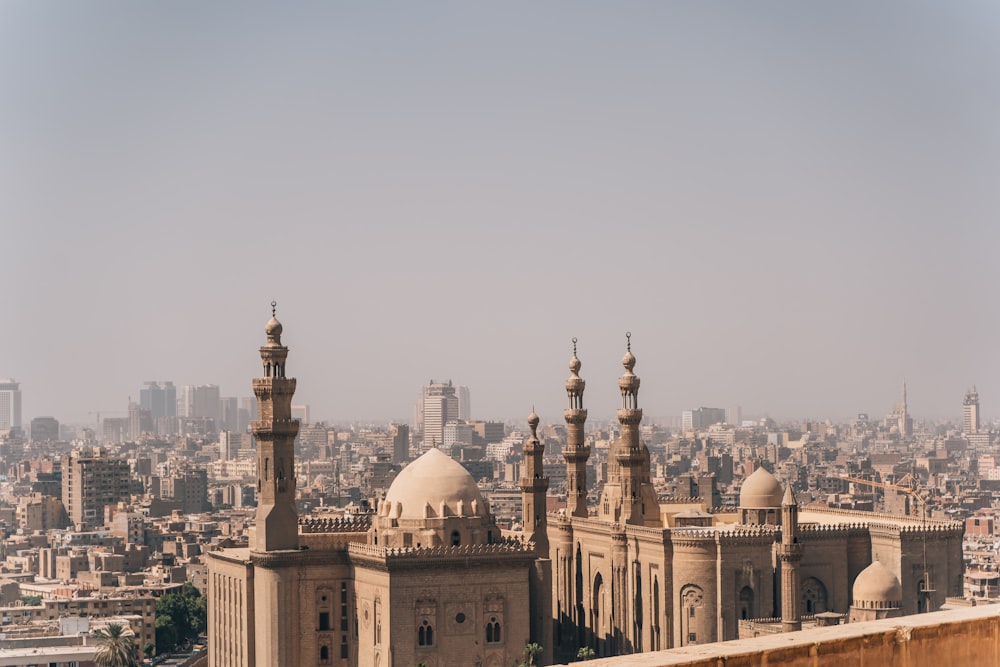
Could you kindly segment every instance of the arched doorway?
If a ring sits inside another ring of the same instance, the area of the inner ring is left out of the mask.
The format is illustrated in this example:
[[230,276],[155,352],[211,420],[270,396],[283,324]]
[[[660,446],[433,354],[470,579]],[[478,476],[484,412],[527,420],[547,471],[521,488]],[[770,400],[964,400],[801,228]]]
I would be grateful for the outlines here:
[[804,615],[813,615],[824,612],[828,610],[827,601],[827,590],[823,583],[815,577],[810,577],[802,581],[801,590],[801,607],[800,612]]

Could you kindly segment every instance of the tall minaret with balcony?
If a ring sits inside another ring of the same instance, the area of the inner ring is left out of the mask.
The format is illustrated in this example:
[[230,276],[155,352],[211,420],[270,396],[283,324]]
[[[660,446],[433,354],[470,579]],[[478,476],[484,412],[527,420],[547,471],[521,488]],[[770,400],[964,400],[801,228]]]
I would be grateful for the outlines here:
[[544,446],[539,439],[537,433],[539,418],[533,409],[528,419],[530,435],[524,446],[524,473],[520,480],[520,486],[522,493],[523,536],[535,543],[538,558],[549,558],[546,513],[546,499],[549,480],[544,474],[543,465]]
[[267,342],[260,350],[265,377],[253,379],[253,389],[258,401],[258,419],[252,423],[252,431],[257,443],[258,461],[258,505],[254,538],[250,544],[252,551],[263,552],[298,549],[298,524],[295,504],[294,441],[298,431],[298,422],[291,417],[291,402],[296,386],[296,379],[286,377],[286,361],[289,349],[281,344],[282,325],[275,316],[276,303],[272,301],[272,317],[265,326]]
[[584,428],[587,417],[587,411],[583,406],[583,396],[586,382],[578,375],[582,365],[577,356],[577,339],[573,337],[573,356],[569,364],[571,375],[565,384],[569,400],[569,408],[564,411],[564,416],[567,426],[567,442],[562,452],[567,465],[566,487],[567,491],[567,514],[571,516],[588,517],[587,496],[587,476],[586,467],[590,452],[584,438]]
[[649,451],[641,441],[639,430],[642,418],[642,411],[636,402],[641,379],[633,372],[637,360],[631,352],[630,333],[626,333],[627,351],[622,361],[625,372],[618,380],[623,402],[617,413],[622,435],[612,445],[609,455],[609,482],[605,488],[601,510],[602,518],[626,524],[659,526],[661,521],[657,497],[650,478],[650,462]]
[[781,542],[778,547],[778,558],[781,564],[782,618],[782,631],[789,632],[801,630],[800,593],[800,564],[802,557],[802,546],[798,538],[798,505],[793,492],[791,483],[787,483],[782,503],[782,525]]

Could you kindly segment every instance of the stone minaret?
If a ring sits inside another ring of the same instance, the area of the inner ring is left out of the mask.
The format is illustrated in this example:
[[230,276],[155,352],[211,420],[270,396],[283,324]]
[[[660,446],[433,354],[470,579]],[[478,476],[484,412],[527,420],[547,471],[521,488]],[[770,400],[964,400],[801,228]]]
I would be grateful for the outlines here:
[[801,630],[800,606],[800,562],[802,558],[802,546],[798,539],[798,506],[790,482],[786,487],[782,503],[782,533],[781,542],[778,548],[778,557],[781,563],[781,588],[782,594],[781,613],[783,633]]
[[532,612],[530,626],[530,640],[543,647],[542,664],[551,662],[553,653],[552,580],[552,563],[549,557],[549,546],[546,515],[546,498],[549,481],[543,471],[543,459],[544,447],[537,435],[539,418],[533,409],[528,419],[531,435],[524,445],[524,473],[521,478],[523,530],[524,536],[535,544],[536,558],[529,574],[529,590],[535,603]]
[[524,470],[521,478],[523,530],[525,537],[535,543],[538,558],[549,558],[549,547],[547,533],[546,510],[546,498],[549,481],[544,475],[543,466],[544,445],[538,440],[537,431],[539,416],[533,410],[528,419],[530,436],[524,446]]
[[567,514],[571,516],[588,517],[587,498],[587,478],[586,467],[590,452],[584,438],[584,427],[587,417],[587,411],[583,406],[583,396],[586,382],[578,375],[582,365],[577,356],[576,344],[578,339],[573,338],[573,356],[569,364],[571,375],[565,385],[569,400],[569,408],[564,411],[564,416],[567,426],[567,443],[562,452],[567,465]]
[[625,371],[618,381],[623,401],[617,415],[621,428],[621,437],[613,443],[609,456],[610,472],[602,503],[602,516],[608,520],[619,521],[626,524],[660,526],[660,519],[658,500],[650,480],[650,461],[648,449],[640,440],[639,428],[642,418],[642,411],[636,403],[641,379],[633,373],[636,360],[631,352],[630,341],[631,334],[627,333],[627,351],[622,361]]
[[294,441],[298,431],[298,422],[291,418],[291,403],[297,380],[286,377],[286,362],[288,348],[281,344],[282,325],[275,316],[276,303],[272,301],[272,317],[265,327],[267,343],[259,349],[264,369],[264,377],[253,379],[253,389],[258,401],[258,419],[252,423],[252,431],[257,443],[258,459],[258,506],[256,518],[255,534],[250,546],[253,551],[264,552],[283,550],[294,550],[298,548],[298,524],[295,506]]

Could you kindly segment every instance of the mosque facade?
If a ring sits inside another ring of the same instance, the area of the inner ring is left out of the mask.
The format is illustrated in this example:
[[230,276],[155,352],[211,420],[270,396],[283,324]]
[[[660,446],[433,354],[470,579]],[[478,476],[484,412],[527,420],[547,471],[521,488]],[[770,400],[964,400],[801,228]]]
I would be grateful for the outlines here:
[[583,645],[600,655],[626,654],[737,638],[739,620],[770,618],[787,630],[798,630],[804,618],[831,611],[867,619],[939,608],[945,596],[962,593],[962,524],[858,513],[801,511],[792,493],[761,467],[743,483],[737,513],[703,515],[685,526],[662,509],[651,482],[649,450],[640,439],[639,380],[629,342],[620,379],[619,436],[609,450],[609,477],[597,507],[588,507],[585,386],[575,345],[568,379],[567,440],[561,452],[567,467],[567,509],[555,514],[546,513],[548,482],[543,471],[544,447],[537,436],[538,416],[531,413],[522,469],[523,530],[516,535],[500,530],[472,477],[460,464],[433,447],[404,468],[371,515],[336,520],[298,517],[295,510],[294,441],[298,423],[290,417],[295,380],[286,376],[288,349],[281,343],[282,326],[272,314],[261,355],[264,376],[253,381],[260,417],[251,425],[258,445],[258,518],[247,543],[209,553],[208,651],[210,667],[255,667],[267,665],[414,666],[472,665],[495,667],[518,665],[529,641],[544,647],[538,663],[572,660]]

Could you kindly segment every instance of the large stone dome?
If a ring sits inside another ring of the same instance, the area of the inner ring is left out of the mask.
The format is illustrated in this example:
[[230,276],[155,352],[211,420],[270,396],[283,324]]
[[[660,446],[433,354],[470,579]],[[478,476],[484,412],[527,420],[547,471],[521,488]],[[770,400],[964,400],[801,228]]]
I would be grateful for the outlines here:
[[742,509],[780,509],[783,497],[783,490],[778,480],[768,471],[762,467],[760,467],[746,479],[741,487],[739,505]]
[[385,497],[379,514],[397,519],[413,519],[442,518],[448,516],[485,517],[489,515],[488,506],[471,475],[462,465],[436,448],[432,448],[404,468],[392,483]]
[[892,571],[880,562],[876,560],[858,575],[853,585],[853,597],[855,606],[876,608],[897,607],[901,606],[903,596],[901,583]]

